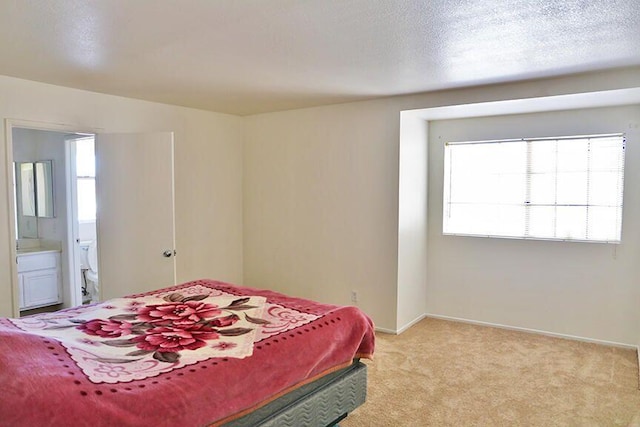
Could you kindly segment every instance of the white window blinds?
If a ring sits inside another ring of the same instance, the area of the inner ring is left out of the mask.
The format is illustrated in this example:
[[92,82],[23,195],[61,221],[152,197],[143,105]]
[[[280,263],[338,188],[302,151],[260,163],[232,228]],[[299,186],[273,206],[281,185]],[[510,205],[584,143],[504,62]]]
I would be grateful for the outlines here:
[[457,142],[445,144],[445,155],[443,233],[448,234],[543,239],[614,242],[620,242],[622,217],[625,139],[622,134],[487,141]]

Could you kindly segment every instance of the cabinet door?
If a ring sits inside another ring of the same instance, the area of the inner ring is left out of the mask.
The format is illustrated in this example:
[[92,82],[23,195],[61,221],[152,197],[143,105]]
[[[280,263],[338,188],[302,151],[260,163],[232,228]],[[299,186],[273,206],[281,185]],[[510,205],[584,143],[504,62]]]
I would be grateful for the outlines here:
[[59,292],[58,269],[48,269],[22,273],[22,288],[24,308],[28,308],[60,303]]

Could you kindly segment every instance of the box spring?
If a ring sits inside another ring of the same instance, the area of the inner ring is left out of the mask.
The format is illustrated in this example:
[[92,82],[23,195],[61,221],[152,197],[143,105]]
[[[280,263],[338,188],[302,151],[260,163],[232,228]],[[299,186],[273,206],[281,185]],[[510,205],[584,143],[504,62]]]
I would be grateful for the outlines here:
[[352,365],[303,386],[236,420],[227,423],[223,427],[323,427],[335,425],[348,414],[363,403],[366,397],[366,365],[356,360]]

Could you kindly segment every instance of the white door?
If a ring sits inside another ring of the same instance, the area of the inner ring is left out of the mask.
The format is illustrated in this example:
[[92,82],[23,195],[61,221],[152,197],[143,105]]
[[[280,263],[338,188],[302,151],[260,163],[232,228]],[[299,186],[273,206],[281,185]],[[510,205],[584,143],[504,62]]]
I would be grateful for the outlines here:
[[97,224],[100,292],[102,300],[174,285],[176,280],[175,267],[173,133],[154,133],[150,134],[97,134],[96,139],[96,172]]

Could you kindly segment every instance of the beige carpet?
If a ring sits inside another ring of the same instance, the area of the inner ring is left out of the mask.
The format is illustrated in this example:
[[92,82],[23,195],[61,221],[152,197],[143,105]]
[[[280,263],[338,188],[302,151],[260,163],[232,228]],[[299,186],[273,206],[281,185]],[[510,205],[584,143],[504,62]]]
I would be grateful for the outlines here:
[[640,392],[638,388],[638,366],[635,351],[514,331],[432,319],[425,319],[400,335],[378,334],[375,361],[368,362],[369,382],[367,402],[339,424],[343,427],[370,426],[634,426],[640,421]]

